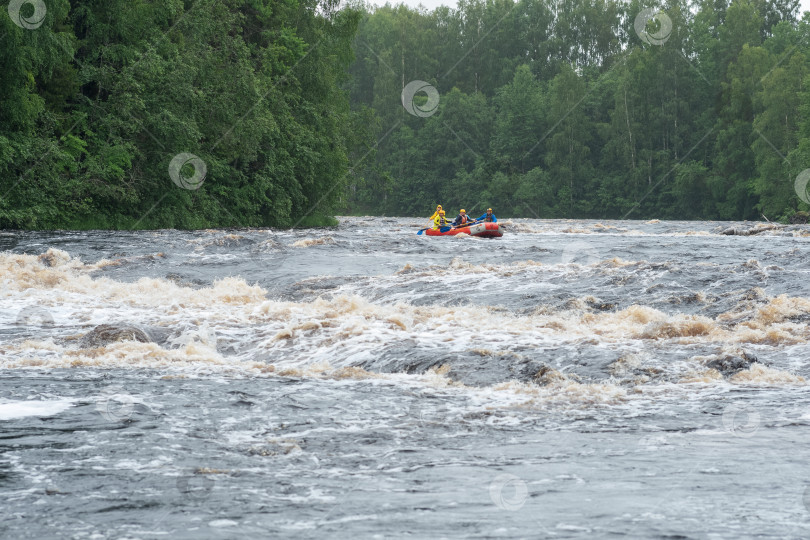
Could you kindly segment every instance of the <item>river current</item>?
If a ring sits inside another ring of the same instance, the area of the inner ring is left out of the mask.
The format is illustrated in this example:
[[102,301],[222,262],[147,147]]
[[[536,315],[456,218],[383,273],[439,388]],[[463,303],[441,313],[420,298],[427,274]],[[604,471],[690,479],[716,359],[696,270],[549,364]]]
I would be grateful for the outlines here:
[[[504,220],[502,239],[417,236],[426,219],[341,218],[339,227],[289,231],[262,229],[126,232],[0,232],[0,537],[5,539],[300,538],[810,538],[810,327],[810,228],[710,222]],[[751,235],[721,234],[732,227]]]

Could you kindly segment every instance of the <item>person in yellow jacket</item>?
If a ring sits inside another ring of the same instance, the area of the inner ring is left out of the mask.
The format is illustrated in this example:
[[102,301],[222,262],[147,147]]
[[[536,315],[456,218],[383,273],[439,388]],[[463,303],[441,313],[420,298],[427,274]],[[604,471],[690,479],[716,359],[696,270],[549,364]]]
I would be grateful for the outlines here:
[[451,222],[446,219],[444,210],[437,210],[438,214],[433,219],[434,223],[433,230],[437,230],[441,227],[450,226]]
[[431,215],[429,219],[431,220],[435,220],[435,218],[439,216],[440,211],[442,210],[442,206],[441,205],[437,205],[436,210],[433,215]]

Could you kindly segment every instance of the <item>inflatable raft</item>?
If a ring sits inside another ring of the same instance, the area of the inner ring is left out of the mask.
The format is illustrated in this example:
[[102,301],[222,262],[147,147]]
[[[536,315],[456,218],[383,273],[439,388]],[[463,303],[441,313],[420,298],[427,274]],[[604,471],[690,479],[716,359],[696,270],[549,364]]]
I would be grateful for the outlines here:
[[502,237],[503,235],[497,222],[480,222],[467,227],[461,227],[441,232],[441,229],[426,229],[425,234],[429,236],[452,236],[460,234],[467,234],[471,236],[484,237]]

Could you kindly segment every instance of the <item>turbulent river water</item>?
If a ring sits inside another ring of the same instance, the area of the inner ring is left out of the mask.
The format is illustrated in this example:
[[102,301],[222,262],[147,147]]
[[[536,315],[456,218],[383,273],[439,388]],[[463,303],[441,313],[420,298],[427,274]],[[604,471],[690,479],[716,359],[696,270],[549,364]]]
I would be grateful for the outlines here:
[[783,227],[745,236],[720,234],[727,228],[751,229],[752,223],[506,220],[502,239],[417,236],[426,219],[343,218],[337,228],[285,231],[260,229],[132,232],[0,232],[0,538],[355,538],[360,537],[471,538],[797,538],[810,536],[810,347],[810,226]]

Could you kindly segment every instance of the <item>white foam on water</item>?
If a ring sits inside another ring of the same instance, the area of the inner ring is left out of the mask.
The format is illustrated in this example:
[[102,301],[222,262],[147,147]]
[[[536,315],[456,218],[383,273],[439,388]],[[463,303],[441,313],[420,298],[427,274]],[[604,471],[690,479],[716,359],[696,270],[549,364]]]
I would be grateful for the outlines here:
[[213,520],[208,523],[209,526],[215,528],[234,527],[238,527],[239,523],[235,521],[226,519],[216,519],[218,520]]
[[57,415],[72,407],[76,400],[72,399],[57,399],[59,400],[37,401],[28,401],[0,400],[0,420],[8,420],[32,416],[44,417]]
[[[477,307],[473,318],[468,306],[414,305],[406,301],[374,301],[349,291],[298,303],[269,298],[266,290],[239,277],[225,277],[204,288],[183,287],[163,278],[142,278],[132,284],[90,274],[104,264],[86,264],[63,251],[52,249],[40,256],[0,253],[0,269],[4,285],[0,297],[11,309],[0,312],[0,326],[20,330],[14,311],[37,305],[54,315],[54,331],[33,327],[27,334],[0,347],[0,368],[90,368],[161,369],[191,375],[314,377],[336,380],[376,380],[441,388],[464,387],[439,370],[418,374],[373,372],[360,368],[391,348],[415,344],[423,351],[463,355],[486,349],[494,359],[521,350],[541,350],[586,345],[603,348],[608,355],[616,347],[641,349],[661,346],[738,346],[743,343],[782,347],[804,345],[810,340],[808,326],[793,319],[810,313],[810,299],[783,295],[770,298],[761,291],[761,302],[737,312],[712,317],[673,313],[636,303],[618,311],[592,312],[586,306],[594,297],[574,298],[564,310],[541,305],[531,314],[516,315],[494,307]],[[471,264],[456,256],[449,266],[418,269],[407,266],[394,274],[370,277],[375,283],[392,284],[475,280],[473,286],[482,287],[481,280],[515,278],[519,287],[542,270],[569,271],[573,265],[549,265],[529,260],[508,264]],[[494,391],[518,398],[504,400],[510,406],[567,400],[579,404],[618,403],[634,397],[609,380],[586,385],[562,376],[558,384],[542,386],[512,381],[494,383]],[[96,325],[113,321],[152,326],[174,333],[164,344],[123,341],[96,347],[83,346],[81,337]],[[774,368],[747,370],[728,381],[695,365],[658,363],[671,371],[686,370],[683,383],[803,385],[804,379]],[[615,258],[588,266],[589,271],[607,272],[643,264]]]

